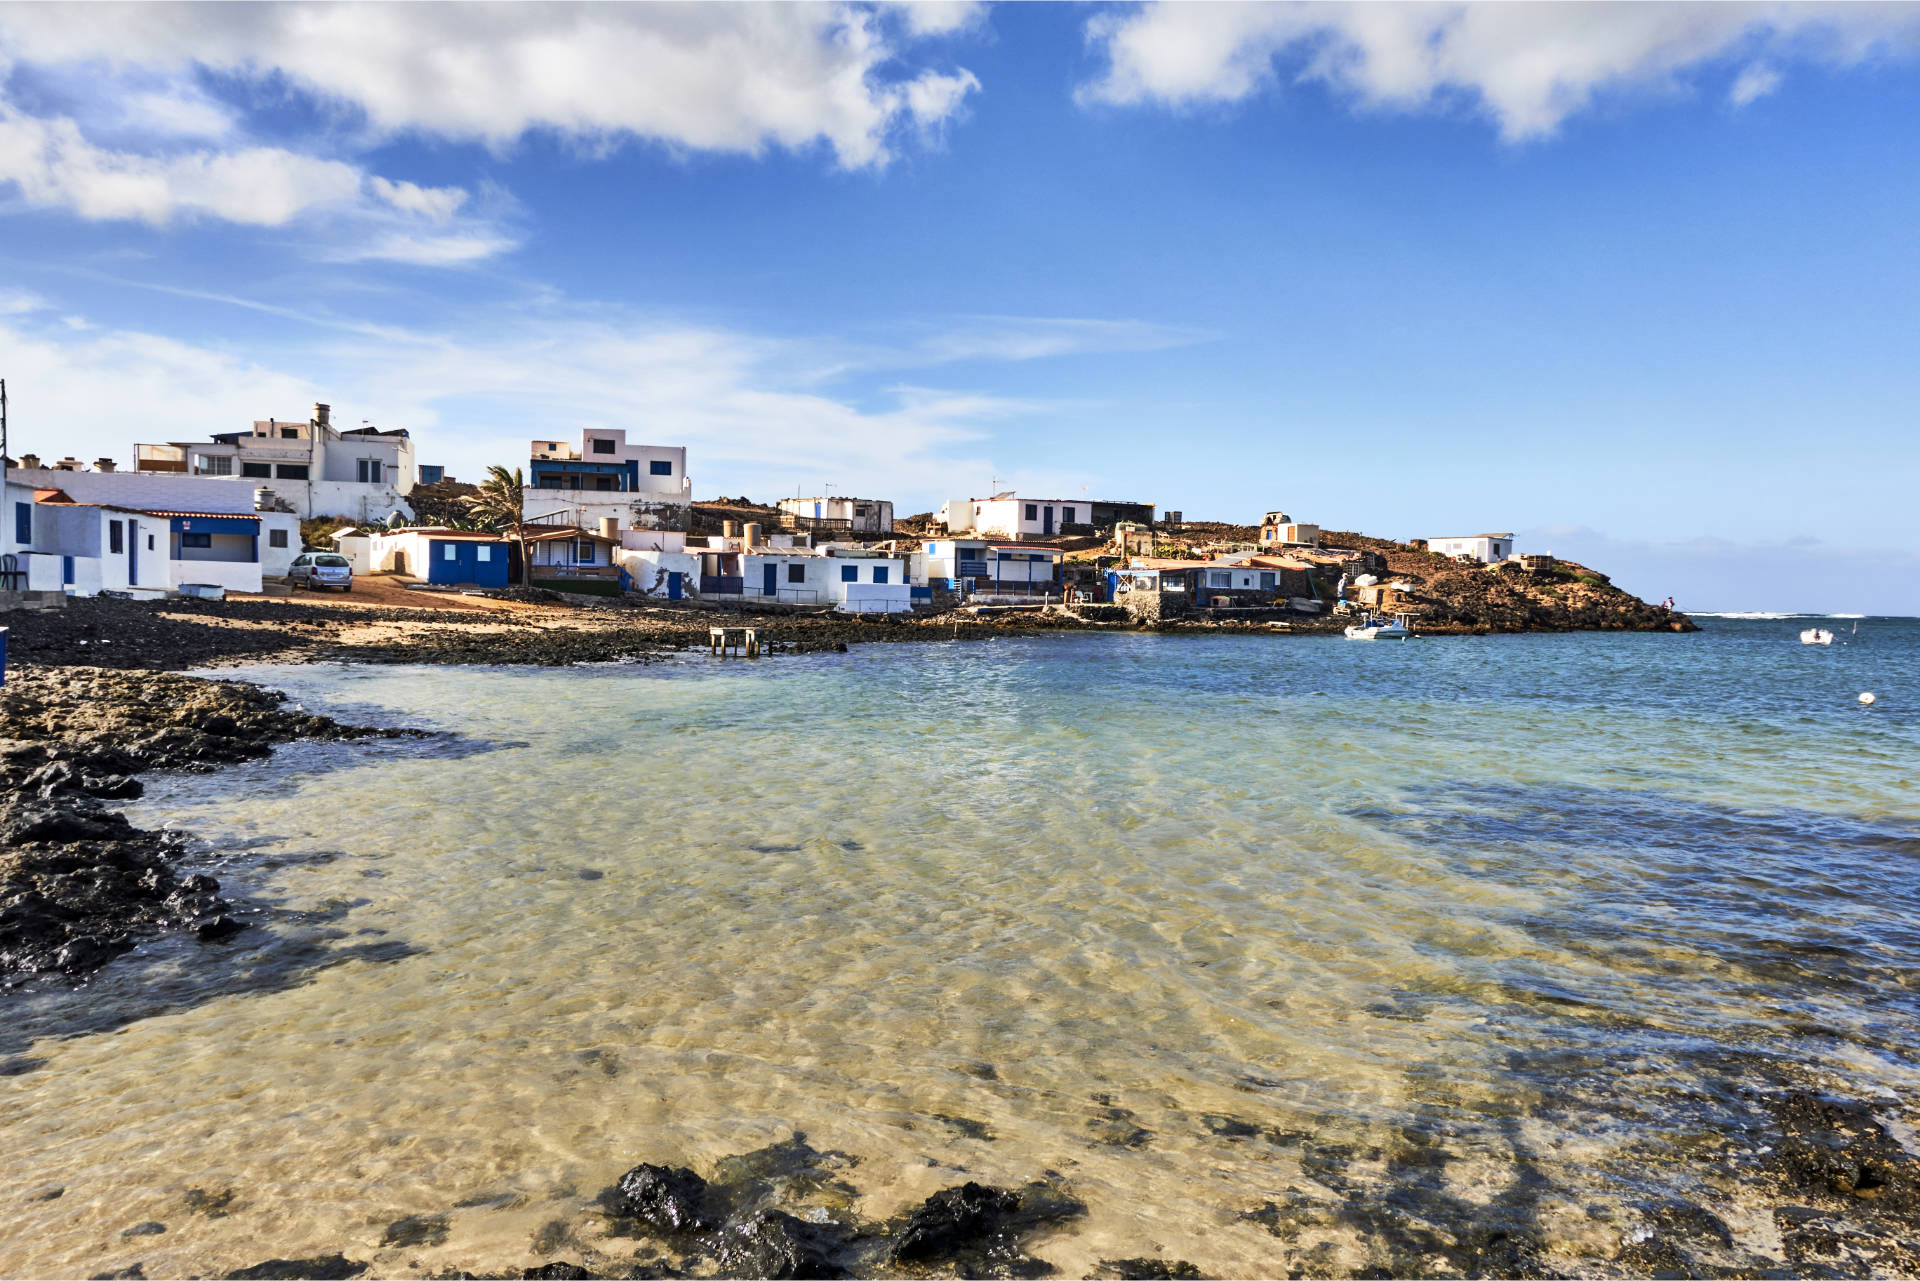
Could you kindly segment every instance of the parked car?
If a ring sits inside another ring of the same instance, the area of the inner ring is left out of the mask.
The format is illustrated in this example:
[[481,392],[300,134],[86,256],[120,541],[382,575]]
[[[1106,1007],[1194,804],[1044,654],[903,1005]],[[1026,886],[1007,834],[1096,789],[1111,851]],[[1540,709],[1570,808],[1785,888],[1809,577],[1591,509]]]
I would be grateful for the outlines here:
[[312,589],[329,588],[352,591],[353,576],[351,565],[345,557],[334,553],[308,552],[297,557],[291,564],[287,578],[289,585],[304,586]]

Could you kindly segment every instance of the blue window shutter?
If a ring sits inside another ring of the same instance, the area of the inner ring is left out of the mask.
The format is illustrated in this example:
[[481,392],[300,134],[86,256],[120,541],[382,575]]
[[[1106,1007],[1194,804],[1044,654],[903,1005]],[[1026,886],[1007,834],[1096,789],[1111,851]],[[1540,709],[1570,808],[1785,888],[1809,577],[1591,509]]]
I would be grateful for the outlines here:
[[657,476],[669,476],[673,474],[673,468],[671,460],[652,460],[650,464],[650,474]]
[[30,544],[32,540],[32,504],[25,502],[15,502],[15,541],[22,544]]
[[872,581],[877,584],[884,584],[888,582],[888,569],[884,566],[875,566],[873,570],[873,576]]

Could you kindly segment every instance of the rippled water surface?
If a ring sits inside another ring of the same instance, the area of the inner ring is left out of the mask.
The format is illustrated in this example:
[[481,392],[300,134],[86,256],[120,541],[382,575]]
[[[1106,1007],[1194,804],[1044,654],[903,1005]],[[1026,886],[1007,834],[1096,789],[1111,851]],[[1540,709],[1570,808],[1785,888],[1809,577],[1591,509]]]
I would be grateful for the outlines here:
[[[1920,796],[1920,626],[1868,619],[1848,645],[1802,648],[1793,622],[1722,621],[1705,634],[1430,639],[1400,646],[1308,639],[1087,636],[859,647],[851,654],[569,671],[281,667],[250,672],[316,710],[453,731],[452,743],[297,745],[220,776],[156,779],[132,818],[192,830],[224,886],[260,912],[222,962],[194,943],[154,943],[76,996],[18,1000],[0,1040],[1,1274],[87,1275],[140,1260],[152,1277],[342,1250],[387,1274],[528,1265],[581,1252],[555,1237],[619,1171],[643,1159],[699,1167],[792,1134],[855,1155],[862,1213],[877,1218],[965,1177],[1010,1184],[1054,1173],[1090,1210],[1037,1251],[1071,1276],[1108,1257],[1164,1254],[1225,1275],[1361,1269],[1495,1217],[1533,1225],[1576,1270],[1614,1250],[1631,1207],[1662,1196],[1706,1197],[1759,1250],[1769,1228],[1679,1155],[1713,1136],[1756,1081],[1789,1075],[1881,1101],[1920,1087]],[[382,1247],[387,1223],[452,1211],[443,1244]],[[1306,1234],[1275,1232],[1274,1206],[1319,1206]]]

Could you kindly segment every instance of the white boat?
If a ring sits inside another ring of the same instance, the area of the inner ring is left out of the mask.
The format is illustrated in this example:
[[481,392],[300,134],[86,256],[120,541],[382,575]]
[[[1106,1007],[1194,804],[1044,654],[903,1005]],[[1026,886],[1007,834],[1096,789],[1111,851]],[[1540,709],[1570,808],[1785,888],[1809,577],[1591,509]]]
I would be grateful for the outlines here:
[[1368,617],[1362,623],[1345,628],[1345,635],[1348,639],[1363,640],[1390,639],[1410,639],[1413,634],[1407,623],[1407,615],[1401,614],[1390,621],[1377,617]]
[[1835,637],[1831,631],[1820,628],[1809,628],[1800,632],[1800,640],[1803,645],[1832,645]]

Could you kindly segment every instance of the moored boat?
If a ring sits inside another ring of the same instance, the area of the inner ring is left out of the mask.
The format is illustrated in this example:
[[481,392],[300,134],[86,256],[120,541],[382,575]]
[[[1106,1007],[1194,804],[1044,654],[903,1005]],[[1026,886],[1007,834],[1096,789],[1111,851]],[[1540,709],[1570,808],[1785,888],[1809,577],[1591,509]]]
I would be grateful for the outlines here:
[[1800,631],[1800,640],[1803,645],[1832,645],[1834,641],[1833,633],[1827,629],[1819,628],[1811,628]]

